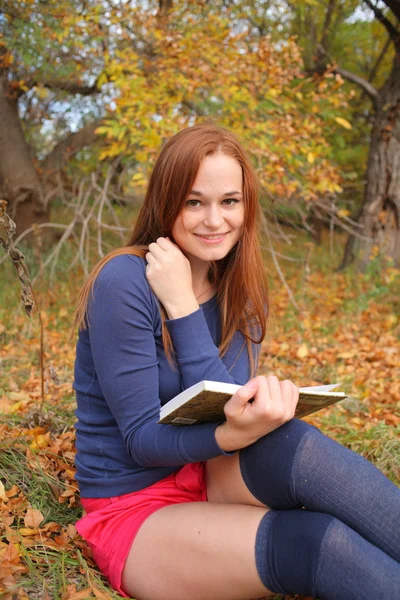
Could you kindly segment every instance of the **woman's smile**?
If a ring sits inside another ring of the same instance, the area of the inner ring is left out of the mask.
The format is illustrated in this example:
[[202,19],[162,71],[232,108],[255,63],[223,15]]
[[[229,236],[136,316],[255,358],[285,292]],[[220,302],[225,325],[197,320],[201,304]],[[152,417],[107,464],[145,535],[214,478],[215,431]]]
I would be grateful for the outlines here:
[[225,239],[229,232],[225,233],[213,234],[193,234],[197,237],[203,242],[207,244],[218,244],[225,240]]

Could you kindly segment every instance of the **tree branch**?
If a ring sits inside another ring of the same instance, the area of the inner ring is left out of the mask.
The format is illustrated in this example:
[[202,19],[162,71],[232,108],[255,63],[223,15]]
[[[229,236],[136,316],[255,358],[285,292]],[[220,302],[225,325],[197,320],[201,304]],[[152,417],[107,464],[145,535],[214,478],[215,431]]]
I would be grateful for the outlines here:
[[161,16],[166,16],[171,11],[173,4],[172,0],[159,0],[159,13],[157,13]]
[[38,85],[48,88],[52,90],[64,91],[68,93],[75,94],[80,94],[86,96],[92,95],[100,91],[97,87],[97,81],[91,86],[83,86],[75,82],[64,81],[57,79],[49,79],[39,80],[34,79],[30,80],[25,80],[24,82],[26,86],[30,89]]
[[394,14],[400,21],[400,4],[398,0],[383,0],[383,1]]
[[63,140],[56,145],[51,152],[47,155],[43,161],[42,166],[43,171],[49,175],[62,169],[65,160],[85,146],[89,145],[95,140],[95,130],[100,124],[101,120],[96,120],[96,121],[86,124],[83,128],[76,132],[71,133]]
[[372,68],[368,77],[368,82],[372,82],[384,57],[389,47],[391,42],[391,38],[389,36],[381,52]]
[[331,22],[335,6],[335,0],[330,0],[329,3],[326,13],[324,22],[321,35],[320,44],[320,45],[326,49],[327,47],[327,40],[329,32]]
[[[400,33],[395,27],[385,16],[380,9],[379,9],[369,0],[363,0],[372,11],[373,11],[376,18],[387,30],[391,39],[397,48],[399,47],[400,43]],[[400,9],[397,2],[390,0],[384,0],[386,4],[399,19],[398,12],[400,15]]]
[[364,90],[373,102],[375,108],[377,109],[378,107],[379,92],[372,84],[365,79],[351,72],[346,70],[339,67],[333,69],[334,73],[340,74],[343,78],[356,84]]

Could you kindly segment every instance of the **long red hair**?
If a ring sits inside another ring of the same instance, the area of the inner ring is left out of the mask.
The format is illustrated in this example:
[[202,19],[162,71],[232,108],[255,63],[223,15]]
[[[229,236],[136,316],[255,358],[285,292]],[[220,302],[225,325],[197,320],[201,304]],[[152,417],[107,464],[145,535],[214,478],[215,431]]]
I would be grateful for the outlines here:
[[[89,297],[99,272],[108,261],[121,254],[131,254],[144,258],[148,250],[148,245],[159,237],[168,237],[175,243],[172,233],[172,228],[189,195],[195,181],[201,162],[205,157],[219,153],[231,156],[241,165],[243,176],[244,225],[242,237],[224,259],[210,263],[209,281],[217,287],[218,306],[221,318],[221,329],[220,356],[224,355],[236,331],[241,331],[245,337],[250,360],[251,374],[255,375],[254,360],[251,342],[260,343],[265,336],[266,330],[268,297],[266,275],[262,260],[260,239],[261,229],[261,208],[259,202],[259,183],[249,159],[234,134],[213,124],[206,123],[182,130],[168,141],[161,151],[151,175],[145,199],[127,246],[111,252],[96,265],[81,291],[74,323],[82,330],[88,327],[87,310]],[[172,341],[165,324],[166,312],[162,306],[162,331],[164,348],[168,359],[172,362]]]

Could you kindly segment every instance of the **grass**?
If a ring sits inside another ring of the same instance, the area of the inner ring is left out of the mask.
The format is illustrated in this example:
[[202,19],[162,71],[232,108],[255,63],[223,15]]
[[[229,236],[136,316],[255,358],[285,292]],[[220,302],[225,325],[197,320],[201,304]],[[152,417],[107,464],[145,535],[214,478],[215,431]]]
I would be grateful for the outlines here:
[[[0,529],[0,559],[11,541],[18,553],[6,588],[0,572],[0,599],[17,598],[67,600],[80,591],[78,598],[120,598],[108,586],[97,570],[84,543],[74,532],[73,523],[81,516],[73,475],[73,445],[74,399],[71,388],[75,341],[70,339],[70,327],[82,276],[79,269],[67,272],[75,251],[67,246],[60,256],[51,281],[42,277],[35,286],[45,325],[46,395],[43,403],[40,398],[38,341],[39,329],[36,315],[30,321],[24,314],[19,297],[18,281],[10,263],[1,264],[3,284],[0,291],[0,409],[6,411],[0,445],[0,473],[5,490],[16,490],[3,506],[4,514],[14,520]],[[299,262],[280,262],[300,310],[294,309],[267,253],[265,261],[269,264],[272,306],[269,334],[263,350],[260,371],[294,379],[300,385],[340,381],[350,398],[346,401],[309,419],[325,433],[368,458],[399,486],[400,482],[400,456],[399,391],[392,386],[399,380],[398,343],[400,338],[398,285],[399,272],[375,259],[364,275],[359,275],[351,268],[344,273],[335,273],[331,267],[339,264],[344,240],[336,234],[331,251],[326,240],[320,248],[312,244],[305,235],[296,233],[292,246],[279,249]],[[23,535],[28,507],[41,511],[43,518],[37,534]],[[31,273],[37,272],[38,262],[34,252],[27,251],[27,260]],[[298,355],[300,345],[307,350],[306,356]]]

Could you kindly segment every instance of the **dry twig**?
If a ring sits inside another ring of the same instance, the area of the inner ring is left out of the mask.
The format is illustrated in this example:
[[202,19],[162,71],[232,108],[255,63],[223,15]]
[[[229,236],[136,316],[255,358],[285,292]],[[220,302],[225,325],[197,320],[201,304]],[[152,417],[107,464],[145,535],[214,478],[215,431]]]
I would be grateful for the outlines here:
[[14,246],[12,239],[16,230],[16,225],[6,212],[7,201],[0,199],[0,243],[3,247],[10,258],[18,274],[21,285],[21,297],[26,314],[30,317],[35,304],[38,311],[39,322],[40,326],[40,357],[41,379],[41,395],[42,403],[44,400],[44,328],[40,309],[31,283],[29,277],[24,255]]

